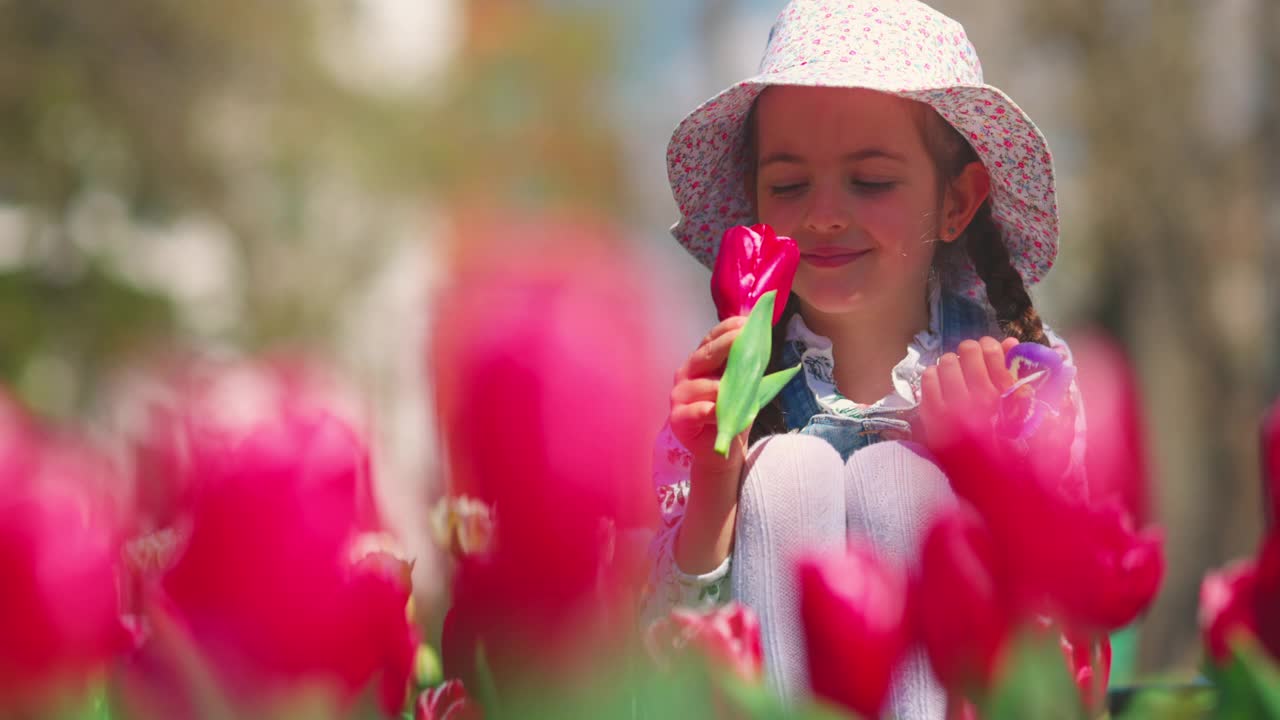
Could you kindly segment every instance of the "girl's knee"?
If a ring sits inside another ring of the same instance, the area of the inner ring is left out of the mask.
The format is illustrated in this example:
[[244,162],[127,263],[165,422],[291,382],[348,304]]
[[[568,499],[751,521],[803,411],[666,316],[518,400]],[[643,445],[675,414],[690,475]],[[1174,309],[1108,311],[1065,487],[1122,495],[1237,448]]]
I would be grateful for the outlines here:
[[943,476],[943,472],[932,455],[923,444],[913,441],[890,440],[872,444],[851,454],[846,464],[850,466],[862,466],[888,463],[898,467],[905,466],[920,473]]
[[826,484],[837,488],[843,464],[837,452],[828,442],[817,437],[796,433],[771,435],[749,448],[741,495],[744,504],[788,501],[804,493],[819,493]]

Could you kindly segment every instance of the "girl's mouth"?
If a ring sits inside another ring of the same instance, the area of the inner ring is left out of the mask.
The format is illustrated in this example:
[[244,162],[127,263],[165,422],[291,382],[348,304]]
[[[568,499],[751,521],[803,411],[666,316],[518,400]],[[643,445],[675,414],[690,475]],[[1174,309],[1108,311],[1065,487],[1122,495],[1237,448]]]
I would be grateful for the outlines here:
[[815,267],[826,268],[839,267],[848,264],[870,252],[870,250],[852,251],[844,251],[839,250],[830,252],[825,251],[812,253],[805,253],[801,254],[801,260]]

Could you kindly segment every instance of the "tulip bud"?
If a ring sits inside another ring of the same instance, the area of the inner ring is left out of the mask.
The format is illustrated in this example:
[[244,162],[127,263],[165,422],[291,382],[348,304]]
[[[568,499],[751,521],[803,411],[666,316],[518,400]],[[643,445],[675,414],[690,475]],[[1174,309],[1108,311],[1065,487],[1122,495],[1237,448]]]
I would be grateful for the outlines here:
[[902,570],[887,563],[868,547],[854,543],[843,553],[805,557],[799,563],[802,620],[806,642],[811,685],[817,695],[866,717],[878,717],[890,691],[892,678],[910,642],[910,630],[907,609],[907,578]]

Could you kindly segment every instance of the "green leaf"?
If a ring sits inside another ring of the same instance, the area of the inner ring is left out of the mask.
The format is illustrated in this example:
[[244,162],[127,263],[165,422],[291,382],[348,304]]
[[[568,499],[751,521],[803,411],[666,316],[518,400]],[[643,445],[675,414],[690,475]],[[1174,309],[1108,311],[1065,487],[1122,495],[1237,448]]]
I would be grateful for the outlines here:
[[771,328],[776,291],[769,291],[758,300],[741,332],[731,347],[725,371],[721,379],[716,401],[717,433],[714,450],[727,457],[732,440],[749,427],[757,412],[757,401],[763,374],[767,366],[772,348]]
[[484,709],[486,716],[502,717],[501,709],[496,684],[493,677],[492,671],[488,663],[484,647],[482,643],[477,647],[476,658],[476,681],[478,686],[473,689],[467,688],[468,692],[473,692],[476,699]]
[[1217,688],[1219,701],[1214,717],[1223,720],[1231,720],[1247,718],[1262,720],[1280,720],[1280,670],[1257,645],[1251,638],[1242,635],[1239,641],[1231,643],[1231,658],[1225,667],[1211,666],[1207,671]]
[[1068,671],[1056,637],[1037,637],[1033,634],[1028,634],[1018,641],[1006,663],[1006,671],[981,708],[979,715],[986,720],[1023,720],[1030,718],[1049,720],[1081,720],[1087,717],[1076,686]]
[[756,407],[755,414],[772,400],[800,370],[803,365],[796,365],[795,367],[784,369],[766,376],[762,378],[757,392]]
[[415,694],[440,684],[444,680],[442,667],[438,655],[429,645],[420,644],[415,655],[414,680]]

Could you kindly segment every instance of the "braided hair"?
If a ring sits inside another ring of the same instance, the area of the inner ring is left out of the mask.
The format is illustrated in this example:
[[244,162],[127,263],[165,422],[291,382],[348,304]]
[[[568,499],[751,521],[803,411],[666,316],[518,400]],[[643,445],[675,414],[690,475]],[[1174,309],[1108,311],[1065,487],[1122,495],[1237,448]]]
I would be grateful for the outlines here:
[[[1049,345],[1042,322],[1033,304],[1023,279],[1014,266],[1001,231],[992,214],[991,202],[989,197],[979,208],[968,226],[956,241],[940,247],[935,256],[935,265],[941,269],[960,266],[966,256],[985,285],[987,298],[1002,332],[1008,337],[1015,337],[1020,341]],[[980,161],[976,152],[958,131],[932,110],[922,105],[924,143],[939,171],[940,192],[971,163]],[[942,277],[948,277],[952,273],[941,272]]]

